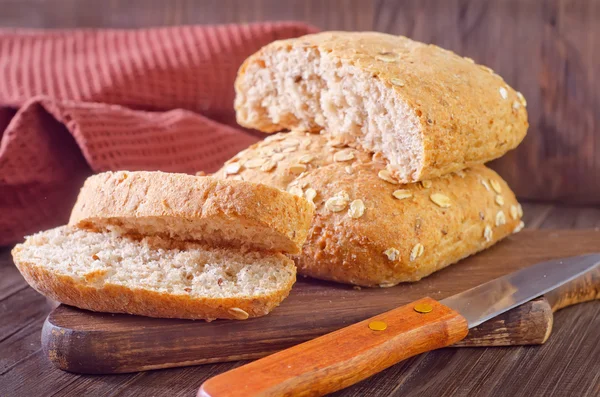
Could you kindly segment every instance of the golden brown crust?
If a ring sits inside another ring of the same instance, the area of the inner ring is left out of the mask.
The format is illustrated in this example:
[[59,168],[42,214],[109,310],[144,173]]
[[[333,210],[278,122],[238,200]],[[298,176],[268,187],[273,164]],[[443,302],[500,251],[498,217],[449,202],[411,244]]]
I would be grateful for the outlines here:
[[[99,288],[93,285],[93,280],[87,278],[81,282],[71,276],[50,271],[41,265],[21,260],[20,253],[25,247],[20,243],[11,251],[15,264],[29,285],[45,296],[62,303],[93,311],[115,313],[123,313],[163,318],[200,319],[211,321],[215,319],[241,319],[239,309],[245,311],[249,317],[259,317],[267,314],[281,303],[288,295],[296,279],[294,275],[289,281],[288,285],[270,294],[257,297],[237,297],[207,298],[193,297],[189,295],[164,293],[142,289],[133,289],[117,284],[104,284]],[[283,255],[279,255],[283,263],[287,264],[292,261]]]
[[[178,239],[206,240],[212,244],[244,245],[249,247],[291,253],[297,253],[305,240],[314,211],[312,205],[305,200],[265,185],[235,181],[222,181],[215,178],[157,172],[134,172],[121,171],[103,173],[87,178],[72,212],[69,224],[87,228],[94,227],[118,226],[127,233],[147,235],[165,235]],[[256,239],[256,234],[263,235],[263,239]]]
[[[245,72],[251,64],[260,63],[266,54],[281,51],[289,52],[294,48],[316,49],[330,57],[369,73],[382,82],[410,107],[417,117],[423,144],[423,161],[421,172],[409,181],[428,179],[498,158],[521,142],[527,132],[528,124],[524,98],[504,82],[502,78],[486,67],[436,46],[423,44],[403,37],[374,32],[324,32],[293,39],[277,41],[264,47],[246,60],[240,69],[235,89],[239,93],[254,85]],[[265,114],[257,120],[248,120],[238,114],[238,122],[245,126],[268,132],[297,128],[302,125],[311,125],[316,132],[323,127],[315,120],[299,120],[291,114],[280,114],[276,123]],[[359,136],[356,145],[362,145]]]
[[[235,179],[253,182],[257,182],[276,187],[283,190],[287,190],[289,185],[301,175],[308,173],[317,168],[328,165],[334,162],[334,156],[339,159],[344,159],[336,152],[351,153],[354,158],[362,162],[371,161],[371,155],[362,151],[350,148],[338,142],[329,140],[323,135],[296,130],[288,133],[275,134],[239,153],[226,162],[224,167],[212,175],[217,178]],[[234,173],[226,172],[231,164],[239,164],[239,171]],[[270,165],[266,168],[254,167],[249,161]],[[353,161],[348,160],[338,162],[342,165],[352,165]]]
[[[282,188],[301,188],[305,195],[308,189],[315,189],[316,212],[303,253],[295,258],[299,274],[341,282],[366,286],[389,286],[406,281],[416,281],[444,267],[490,246],[512,233],[520,224],[520,207],[509,187],[495,172],[481,165],[453,174],[431,180],[431,187],[428,182],[403,185],[386,182],[377,175],[386,168],[383,162],[374,161],[364,153],[356,151],[354,160],[345,162],[332,162],[333,154],[348,149],[338,148],[332,153],[323,136],[294,133],[280,134],[285,140],[261,143],[231,160],[241,164],[256,157],[259,152],[280,147],[288,139],[306,139],[311,141],[306,150],[300,149],[290,153],[269,173],[243,167],[237,176],[252,181],[260,180]],[[289,167],[310,152],[315,158],[303,175],[290,181]],[[326,205],[326,201],[344,191],[349,196],[344,209],[333,213]],[[353,219],[349,210],[353,200],[361,200],[365,207],[363,215]],[[443,202],[444,198],[435,194],[442,194],[448,198],[450,206],[445,209],[433,201]],[[392,196],[396,190],[401,190],[398,196],[410,194],[409,198],[399,199]],[[214,176],[225,177],[223,169]],[[493,234],[485,236],[486,225]],[[417,244],[422,244],[422,254]],[[494,186],[502,193],[496,193]]]

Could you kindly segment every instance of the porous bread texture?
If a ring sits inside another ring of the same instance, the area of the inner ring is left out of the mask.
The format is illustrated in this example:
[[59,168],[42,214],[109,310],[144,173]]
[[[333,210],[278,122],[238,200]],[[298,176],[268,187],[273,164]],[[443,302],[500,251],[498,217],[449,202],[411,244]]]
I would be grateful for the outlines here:
[[[385,163],[380,157],[332,143],[325,136],[294,131],[274,135],[235,156],[214,176],[264,182],[308,198],[309,193],[317,208],[309,234],[301,254],[294,257],[300,275],[357,285],[389,287],[401,282],[415,281],[492,245],[522,228],[522,209],[507,184],[493,171],[482,165],[433,179],[411,184],[401,184],[386,174]],[[260,158],[266,161],[290,147],[289,141],[298,141],[293,151],[289,151],[268,171],[245,166],[246,162]],[[340,162],[338,152],[353,152],[352,159]],[[239,172],[232,174],[225,171],[230,163],[239,164]],[[302,162],[307,166],[303,172],[295,174],[289,171]]]
[[298,253],[305,240],[314,211],[313,206],[303,199],[262,184],[233,181],[224,181],[209,177],[157,172],[139,172],[120,171],[102,173],[87,178],[72,212],[69,224],[88,229],[117,231],[126,234],[144,236],[161,236],[181,240],[199,241],[215,246],[226,246],[291,253]]
[[175,241],[158,237],[147,237],[138,241],[109,232],[94,232],[63,226],[27,237],[25,243],[16,245],[12,252],[15,263],[29,284],[42,294],[63,303],[94,311],[135,314],[153,317],[196,319],[241,319],[266,315],[287,296],[295,280],[296,270],[292,260],[280,253],[244,252],[210,247],[196,243]]
[[432,45],[427,45],[401,37],[372,32],[325,32],[294,39],[277,41],[266,46],[246,60],[240,69],[235,85],[236,93],[235,105],[238,124],[270,133],[292,128],[316,132],[322,130],[352,146],[383,154],[393,175],[401,182],[412,182],[436,177],[497,158],[518,145],[524,137],[528,126],[525,100],[489,68],[475,64],[469,59]]

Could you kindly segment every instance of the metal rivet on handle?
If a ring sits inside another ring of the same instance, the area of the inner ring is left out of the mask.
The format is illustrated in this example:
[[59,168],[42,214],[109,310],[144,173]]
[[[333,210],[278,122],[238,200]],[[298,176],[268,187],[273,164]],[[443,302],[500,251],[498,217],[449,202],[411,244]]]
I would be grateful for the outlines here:
[[415,305],[414,309],[416,312],[424,314],[427,313],[431,312],[433,309],[433,308],[430,304],[426,303],[418,303],[420,304]]
[[371,330],[378,331],[382,331],[386,329],[387,328],[387,324],[385,322],[381,321],[371,321],[368,326]]

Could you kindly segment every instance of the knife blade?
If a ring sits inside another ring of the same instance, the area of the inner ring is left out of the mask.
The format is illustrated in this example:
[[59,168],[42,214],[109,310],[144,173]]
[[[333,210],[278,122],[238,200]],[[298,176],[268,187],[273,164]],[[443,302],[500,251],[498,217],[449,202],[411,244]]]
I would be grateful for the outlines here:
[[538,297],[561,286],[590,271],[600,264],[600,254],[591,254],[574,257],[553,260],[536,264],[493,280],[442,300],[439,302],[458,312],[468,321],[469,328],[473,328],[488,320],[513,308]]
[[519,305],[555,289],[600,266],[600,253],[543,262],[496,279],[438,302],[430,298],[425,298],[266,357],[216,376],[203,383],[198,392],[198,396],[207,397],[305,395],[317,396],[327,394],[351,385],[414,355],[448,346],[463,339],[470,329]]

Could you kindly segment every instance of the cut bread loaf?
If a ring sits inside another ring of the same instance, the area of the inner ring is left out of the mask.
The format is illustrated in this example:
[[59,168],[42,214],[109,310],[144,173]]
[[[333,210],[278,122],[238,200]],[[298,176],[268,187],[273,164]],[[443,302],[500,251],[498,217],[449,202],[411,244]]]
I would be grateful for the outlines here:
[[372,32],[323,32],[294,39],[272,42],[247,59],[241,67],[235,84],[237,121],[242,125],[266,132],[296,129],[318,132],[323,128],[332,139],[338,139],[352,146],[380,153],[387,159],[389,169],[400,182],[413,182],[436,177],[497,158],[518,145],[525,136],[528,125],[525,99],[490,69],[439,47],[416,42],[404,37]]
[[265,315],[280,303],[288,294],[295,280],[296,270],[292,260],[279,253],[244,252],[220,248],[211,248],[202,244],[152,237],[136,240],[110,232],[95,232],[64,226],[29,236],[25,243],[17,245],[12,252],[15,263],[29,284],[42,294],[60,302],[90,310],[117,313],[126,313],[157,317],[213,320],[217,318],[240,319]]
[[[322,135],[294,131],[274,135],[235,156],[214,176],[223,178],[261,181],[305,197],[316,204],[316,213],[302,253],[294,257],[300,275],[364,286],[391,286],[401,282],[418,280],[442,268],[488,247],[523,227],[521,207],[507,184],[493,171],[481,165],[431,180],[405,185],[399,183],[386,172],[385,164],[378,155],[372,156],[358,150],[334,145]],[[274,165],[262,169],[254,167],[255,163],[273,161]]]
[[121,171],[102,173],[88,178],[81,190],[70,219],[69,225],[95,230],[112,230],[131,235],[168,237],[173,239],[198,241],[217,246],[230,246],[290,253],[298,253],[306,238],[314,209],[307,201],[266,185],[233,181],[225,181],[207,177],[157,172],[134,172]]

